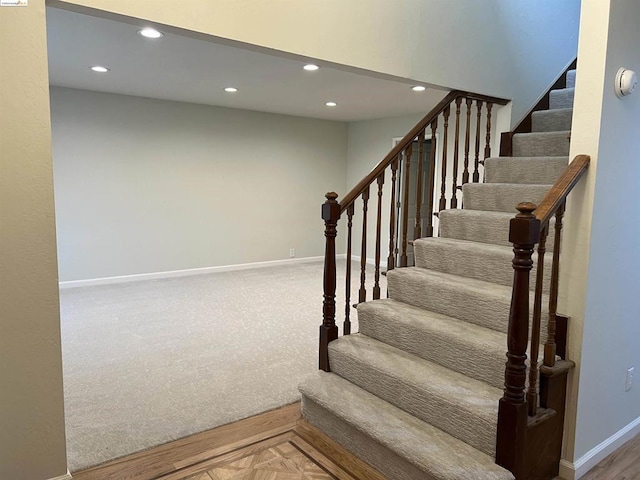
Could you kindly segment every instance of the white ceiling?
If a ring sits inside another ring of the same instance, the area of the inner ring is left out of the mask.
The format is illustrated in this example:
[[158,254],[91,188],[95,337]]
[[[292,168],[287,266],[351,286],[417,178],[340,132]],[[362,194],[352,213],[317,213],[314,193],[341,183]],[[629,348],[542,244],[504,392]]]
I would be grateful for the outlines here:
[[[303,71],[302,66],[313,59],[293,57],[289,54],[269,54],[168,32],[158,40],[142,38],[136,31],[149,24],[143,21],[126,23],[48,7],[47,13],[50,85],[268,112],[340,121],[349,121],[426,113],[445,95],[445,91],[429,88],[423,92],[413,92],[410,87],[415,84],[409,80],[383,78],[370,72],[341,69],[323,62],[314,62],[322,67],[316,72]],[[102,65],[111,69],[107,74],[96,74],[88,68],[93,65]],[[234,94],[225,93],[223,89],[228,86],[238,87],[239,91]],[[324,105],[328,101],[337,101],[338,107],[329,108]]]

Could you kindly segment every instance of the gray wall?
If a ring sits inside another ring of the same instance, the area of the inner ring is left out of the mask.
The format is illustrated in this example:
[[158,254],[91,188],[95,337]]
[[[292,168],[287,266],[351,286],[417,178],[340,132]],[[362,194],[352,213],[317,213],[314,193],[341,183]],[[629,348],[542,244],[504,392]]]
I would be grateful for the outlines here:
[[640,418],[640,389],[637,383],[627,392],[625,388],[626,369],[633,366],[640,369],[640,256],[637,243],[640,236],[640,216],[634,212],[635,199],[640,183],[640,141],[638,135],[640,120],[640,92],[619,100],[614,93],[614,78],[620,66],[640,71],[640,30],[636,27],[640,14],[640,4],[635,0],[583,0],[583,6],[571,154],[586,153],[592,157],[589,175],[569,201],[564,243],[572,246],[563,251],[563,288],[565,295],[563,309],[571,316],[570,357],[578,361],[578,368],[570,393],[571,408],[569,412],[567,456],[579,465],[593,448],[600,449],[607,440],[636,421],[636,432]]
[[323,226],[320,217],[320,206],[327,190],[345,191],[347,125],[342,123],[53,87],[51,91],[52,129],[60,280],[64,281],[284,259],[289,258],[289,248],[295,248],[297,257],[320,256],[324,250]]

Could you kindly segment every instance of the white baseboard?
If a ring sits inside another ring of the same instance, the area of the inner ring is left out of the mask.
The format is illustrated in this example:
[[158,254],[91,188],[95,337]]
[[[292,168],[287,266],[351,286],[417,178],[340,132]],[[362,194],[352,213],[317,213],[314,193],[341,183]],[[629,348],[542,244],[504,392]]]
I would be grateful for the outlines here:
[[157,279],[162,279],[195,275],[223,272],[261,268],[283,265],[314,262],[324,260],[323,256],[311,257],[285,259],[279,260],[209,267],[148,273],[80,280],[70,281],[64,281],[59,283],[59,288],[69,288],[91,286],[112,284]]
[[592,449],[573,463],[561,459],[559,473],[561,478],[565,480],[578,480],[594,467],[608,456],[626,443],[640,433],[640,416],[626,426]]
[[67,473],[64,475],[56,477],[49,479],[50,480],[73,480],[71,475],[69,471],[67,469]]

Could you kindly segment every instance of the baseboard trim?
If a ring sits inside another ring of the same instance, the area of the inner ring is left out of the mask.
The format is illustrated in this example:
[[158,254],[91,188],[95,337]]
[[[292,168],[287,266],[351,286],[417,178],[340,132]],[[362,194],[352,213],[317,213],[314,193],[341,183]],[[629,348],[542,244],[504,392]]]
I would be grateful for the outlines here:
[[593,448],[584,455],[572,463],[565,460],[560,460],[560,477],[565,480],[578,480],[594,467],[608,456],[640,433],[640,416],[633,421],[598,445]]
[[73,480],[71,473],[67,470],[67,473],[64,475],[56,477],[49,479],[50,480]]
[[262,268],[275,266],[308,263],[324,260],[324,256],[317,256],[315,257],[307,257],[248,263],[179,270],[138,274],[90,279],[59,282],[59,288],[71,288],[133,282],[147,280],[172,278],[195,275]]

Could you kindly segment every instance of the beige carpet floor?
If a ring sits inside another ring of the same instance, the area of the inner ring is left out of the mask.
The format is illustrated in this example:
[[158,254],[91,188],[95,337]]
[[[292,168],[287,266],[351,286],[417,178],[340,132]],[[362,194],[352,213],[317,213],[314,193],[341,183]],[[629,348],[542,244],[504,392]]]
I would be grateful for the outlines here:
[[[322,284],[322,262],[315,262],[249,270],[99,286],[61,289],[61,307],[68,462],[72,472],[291,403],[299,400],[298,382],[317,369],[318,328],[321,322]],[[340,296],[337,310],[341,326],[345,300]],[[338,285],[344,285],[344,267],[338,271]],[[358,278],[354,278],[352,290],[357,293]]]

